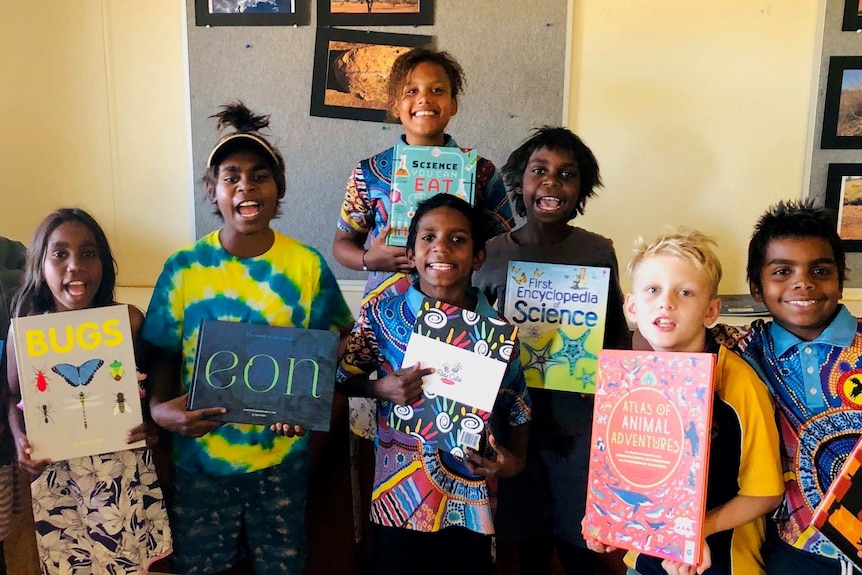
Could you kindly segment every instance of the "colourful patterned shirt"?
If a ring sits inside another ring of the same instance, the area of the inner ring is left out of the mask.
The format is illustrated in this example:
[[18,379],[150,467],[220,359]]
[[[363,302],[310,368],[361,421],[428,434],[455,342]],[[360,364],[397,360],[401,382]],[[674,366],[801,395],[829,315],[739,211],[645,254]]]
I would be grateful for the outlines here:
[[724,344],[740,353],[753,366],[772,392],[777,406],[779,428],[783,445],[782,451],[785,480],[785,502],[778,520],[779,533],[784,541],[798,548],[826,557],[840,558],[838,549],[810,525],[812,514],[862,433],[862,321],[855,319],[843,305],[837,316],[815,340],[803,341],[774,322],[755,321],[747,332],[741,332],[727,326],[712,329]]
[[[219,320],[338,331],[352,325],[353,319],[336,281],[321,255],[315,250],[276,231],[273,246],[265,253],[255,258],[237,258],[222,248],[216,231],[203,237],[191,246],[176,253],[168,259],[156,284],[141,333],[143,339],[169,353],[182,353],[181,383],[183,392],[187,390],[192,377],[199,325],[204,320]],[[188,471],[219,475],[247,473],[280,464],[289,458],[295,459],[296,468],[307,470],[310,436],[287,438],[271,432],[265,425],[226,424],[199,438],[173,434],[173,458],[176,465]]]
[[[487,486],[484,478],[470,473],[462,461],[449,453],[435,448],[389,426],[388,419],[394,404],[382,400],[378,402],[378,436],[375,443],[376,461],[371,513],[372,521],[380,525],[412,529],[423,532],[438,531],[446,527],[459,526],[484,534],[494,533]],[[416,316],[424,296],[414,285],[403,295],[377,299],[362,308],[359,319],[349,338],[346,352],[337,376],[337,385],[353,375],[379,370],[379,378],[399,369]],[[519,347],[516,342],[512,358],[507,369],[492,412],[491,425],[496,438],[505,444],[511,428],[529,421],[530,403],[517,351]],[[498,316],[483,294],[476,292],[478,302],[475,311],[482,316]]]
[[[369,234],[371,240],[375,239],[388,222],[391,203],[390,199],[393,147],[359,163],[349,178],[339,220],[337,224],[338,229],[348,232],[354,231]],[[493,163],[481,156],[478,160],[476,180],[476,205],[481,207],[488,219],[494,235],[509,231],[514,225],[512,210],[503,183]],[[370,272],[365,289],[366,301],[382,295],[388,296],[405,293],[415,279],[401,272]],[[454,147],[458,144],[447,134],[443,146]]]

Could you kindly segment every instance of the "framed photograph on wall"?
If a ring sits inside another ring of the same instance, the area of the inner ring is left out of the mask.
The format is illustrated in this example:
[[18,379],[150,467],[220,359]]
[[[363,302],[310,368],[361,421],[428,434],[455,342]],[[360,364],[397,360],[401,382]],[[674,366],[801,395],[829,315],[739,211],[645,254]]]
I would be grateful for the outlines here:
[[397,34],[318,27],[315,48],[310,112],[312,116],[382,122],[387,121],[387,99],[386,84],[392,64],[399,55],[413,48],[430,44],[433,40],[432,36]]
[[264,26],[307,25],[309,21],[309,4],[311,0],[195,0],[195,26]]
[[822,128],[821,149],[862,149],[862,56],[837,56],[830,58],[829,62]]
[[371,26],[402,25],[433,25],[433,0],[317,0],[317,13],[318,25]]
[[862,29],[862,0],[844,0],[844,14],[842,24],[842,31],[856,31]]
[[832,210],[837,216],[837,230],[847,251],[858,252],[862,251],[862,164],[841,164],[829,164],[828,169],[826,189],[826,207]]

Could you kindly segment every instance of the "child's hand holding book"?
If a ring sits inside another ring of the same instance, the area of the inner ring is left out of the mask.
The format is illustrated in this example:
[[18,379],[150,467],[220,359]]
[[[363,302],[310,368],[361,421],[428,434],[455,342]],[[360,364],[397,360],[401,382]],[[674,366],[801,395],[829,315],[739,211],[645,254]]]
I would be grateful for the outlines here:
[[694,566],[668,559],[662,560],[662,566],[669,575],[702,575],[711,565],[711,552],[708,544],[704,541],[701,564]]
[[464,463],[472,473],[488,478],[503,477],[511,477],[521,472],[525,463],[525,458],[517,455],[503,446],[498,444],[493,434],[489,432],[488,437],[488,443],[492,453],[490,458],[484,457],[474,450],[466,449],[464,456]]
[[435,368],[421,368],[418,361],[415,365],[401,368],[373,383],[374,394],[377,398],[389,401],[398,405],[409,405],[419,400],[422,393],[422,378],[435,372]]

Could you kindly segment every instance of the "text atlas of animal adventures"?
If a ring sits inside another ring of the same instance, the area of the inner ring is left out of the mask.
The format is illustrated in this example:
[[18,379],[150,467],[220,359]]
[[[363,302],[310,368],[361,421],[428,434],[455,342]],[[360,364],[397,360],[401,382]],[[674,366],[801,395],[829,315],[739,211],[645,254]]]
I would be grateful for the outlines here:
[[597,390],[595,399],[584,532],[588,536],[607,544],[693,565],[700,564],[703,551],[707,469],[710,441],[715,355],[707,353],[655,352],[604,350],[599,354]]

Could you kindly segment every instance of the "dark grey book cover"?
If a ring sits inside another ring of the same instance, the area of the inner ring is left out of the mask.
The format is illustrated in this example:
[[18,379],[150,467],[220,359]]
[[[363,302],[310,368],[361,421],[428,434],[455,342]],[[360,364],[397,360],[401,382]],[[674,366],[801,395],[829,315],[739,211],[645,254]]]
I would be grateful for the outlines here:
[[733,316],[766,316],[770,315],[764,304],[755,300],[750,294],[727,294],[718,296],[721,300],[721,306],[720,315]]
[[299,425],[308,430],[329,431],[334,387],[338,333],[329,331],[210,320],[201,323],[192,382],[188,398],[188,410],[223,406],[228,412],[213,419],[226,422],[268,425],[279,422]]

